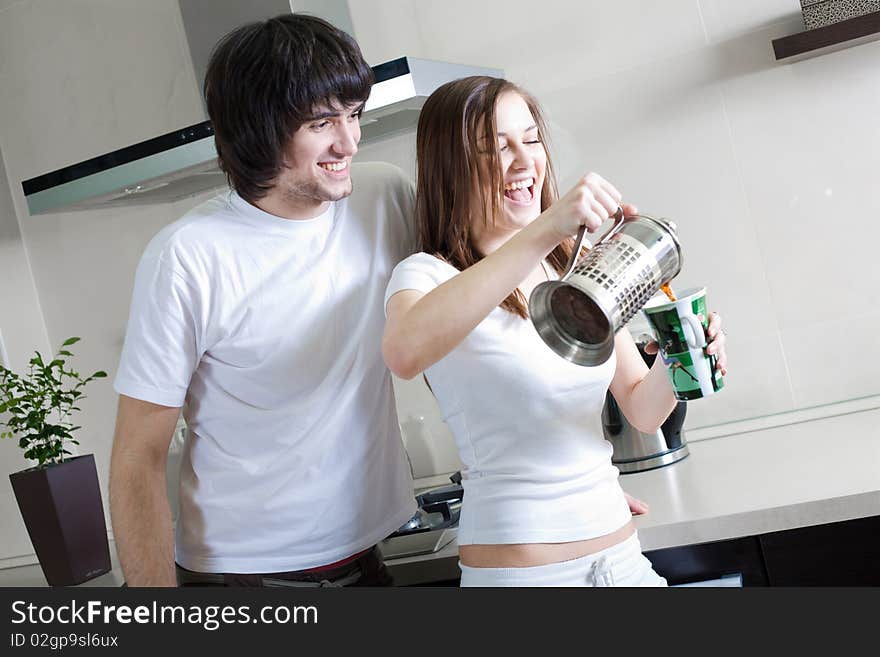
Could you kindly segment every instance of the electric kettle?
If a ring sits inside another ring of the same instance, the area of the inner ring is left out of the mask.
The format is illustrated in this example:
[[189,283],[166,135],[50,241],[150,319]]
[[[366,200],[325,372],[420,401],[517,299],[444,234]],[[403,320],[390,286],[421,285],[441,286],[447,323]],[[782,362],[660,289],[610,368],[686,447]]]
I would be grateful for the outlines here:
[[[631,425],[621,411],[612,395],[608,391],[602,414],[603,435],[613,446],[612,462],[622,474],[640,472],[657,468],[677,462],[689,455],[686,439],[682,429],[686,414],[686,402],[680,400],[670,415],[659,429],[653,433],[642,432]],[[644,347],[652,338],[646,335],[638,337],[636,344],[644,360],[649,367],[653,364],[656,354],[645,354]]]

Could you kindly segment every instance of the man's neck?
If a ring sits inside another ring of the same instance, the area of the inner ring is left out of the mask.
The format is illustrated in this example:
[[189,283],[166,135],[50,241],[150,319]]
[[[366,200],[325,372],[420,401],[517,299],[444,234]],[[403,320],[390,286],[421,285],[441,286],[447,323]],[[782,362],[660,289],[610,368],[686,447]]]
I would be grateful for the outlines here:
[[279,218],[291,220],[306,220],[315,218],[326,212],[330,204],[329,200],[322,202],[310,199],[291,199],[273,191],[252,203],[261,210]]

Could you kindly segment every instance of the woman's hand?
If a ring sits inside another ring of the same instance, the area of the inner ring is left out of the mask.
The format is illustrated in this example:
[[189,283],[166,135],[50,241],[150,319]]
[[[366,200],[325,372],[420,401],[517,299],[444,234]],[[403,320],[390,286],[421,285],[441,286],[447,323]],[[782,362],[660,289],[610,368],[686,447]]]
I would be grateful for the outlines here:
[[591,172],[580,178],[570,190],[542,214],[543,221],[551,222],[559,241],[576,234],[583,224],[589,232],[594,232],[622,206],[626,217],[638,213],[634,206],[621,203],[622,195],[614,186],[598,174]]
[[719,370],[723,377],[727,372],[727,359],[725,346],[726,342],[726,333],[721,329],[722,323],[721,316],[716,312],[709,312],[709,323],[707,329],[707,336],[708,344],[706,348],[706,353],[717,356],[716,370]]
[[[725,346],[726,342],[726,333],[721,329],[722,321],[721,315],[716,312],[709,312],[709,323],[706,331],[707,337],[707,341],[706,352],[710,355],[716,355],[716,370],[719,370],[724,377],[727,372],[727,359]],[[651,339],[645,346],[644,351],[649,355],[658,353],[659,349],[659,345],[656,340]],[[703,317],[698,317],[702,321]]]
[[649,507],[647,503],[624,492],[624,495],[630,511],[632,515],[643,515],[648,513]]

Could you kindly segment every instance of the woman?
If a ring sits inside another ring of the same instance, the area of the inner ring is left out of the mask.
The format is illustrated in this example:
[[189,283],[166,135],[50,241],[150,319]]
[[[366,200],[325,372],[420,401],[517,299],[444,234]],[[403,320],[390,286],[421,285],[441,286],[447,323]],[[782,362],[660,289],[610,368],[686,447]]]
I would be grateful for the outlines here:
[[[630,216],[636,208],[621,204],[621,194],[602,177],[589,173],[558,201],[553,168],[544,143],[547,131],[536,101],[508,81],[486,77],[469,77],[445,85],[432,94],[421,111],[417,140],[417,220],[422,251],[397,265],[386,292],[387,321],[382,350],[390,370],[406,379],[424,373],[458,445],[463,468],[464,498],[458,533],[463,586],[518,586],[665,585],[642,553],[601,425],[601,409],[609,387],[630,423],[646,432],[656,431],[676,404],[661,358],[648,370],[627,330],[618,332],[613,357],[597,367],[580,367],[560,358],[544,344],[528,318],[526,300],[536,284],[561,275],[573,247],[572,237],[583,223],[593,232],[620,206]],[[722,371],[727,368],[719,317],[714,312],[707,331]]]

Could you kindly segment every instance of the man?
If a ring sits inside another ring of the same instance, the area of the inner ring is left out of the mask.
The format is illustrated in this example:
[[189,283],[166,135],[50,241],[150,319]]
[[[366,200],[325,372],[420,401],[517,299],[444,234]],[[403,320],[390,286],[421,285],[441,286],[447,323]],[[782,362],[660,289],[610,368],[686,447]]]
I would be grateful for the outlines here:
[[[220,162],[232,189],[201,205],[160,232],[147,247],[137,271],[126,338],[115,386],[120,395],[110,477],[111,514],[119,557],[128,585],[170,586],[188,584],[295,586],[388,584],[390,579],[374,546],[415,513],[412,483],[397,423],[390,377],[382,360],[383,294],[393,266],[413,250],[411,183],[394,166],[379,164],[351,165],[360,137],[359,117],[372,83],[372,73],[352,38],[319,18],[290,14],[234,30],[217,45],[206,74],[205,93]],[[174,538],[165,482],[167,451],[181,408],[189,430],[180,473],[180,513]]]

